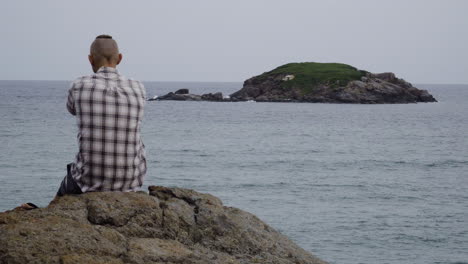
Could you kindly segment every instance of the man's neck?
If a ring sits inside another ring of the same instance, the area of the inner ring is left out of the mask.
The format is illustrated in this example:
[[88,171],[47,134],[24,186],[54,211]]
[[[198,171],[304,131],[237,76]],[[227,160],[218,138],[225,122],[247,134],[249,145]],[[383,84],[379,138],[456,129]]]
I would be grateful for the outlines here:
[[115,64],[105,64],[101,65],[97,68],[106,67],[116,68],[118,66]]
[[93,67],[93,71],[96,73],[100,68],[104,67],[108,67],[116,69],[116,66],[118,65],[114,64],[102,64],[97,67]]

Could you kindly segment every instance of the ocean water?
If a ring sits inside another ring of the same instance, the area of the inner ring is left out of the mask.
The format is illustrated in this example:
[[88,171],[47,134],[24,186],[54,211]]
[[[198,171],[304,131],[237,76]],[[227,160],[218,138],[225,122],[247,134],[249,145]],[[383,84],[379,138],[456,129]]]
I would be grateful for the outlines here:
[[[416,85],[428,90],[438,99],[439,103],[384,105],[358,105],[342,104],[174,102],[148,102],[142,132],[147,151],[148,173],[144,188],[150,185],[178,186],[210,193],[221,198],[226,205],[237,207],[255,214],[304,248],[330,263],[422,263],[468,263],[468,85]],[[65,108],[65,100],[69,83],[64,81],[0,81],[0,212],[29,201],[44,207],[52,199],[65,172],[65,165],[73,160],[77,148],[75,121]],[[181,88],[189,88],[193,93],[221,92],[228,94],[240,88],[242,83],[209,83],[145,82],[149,96],[158,95]]]

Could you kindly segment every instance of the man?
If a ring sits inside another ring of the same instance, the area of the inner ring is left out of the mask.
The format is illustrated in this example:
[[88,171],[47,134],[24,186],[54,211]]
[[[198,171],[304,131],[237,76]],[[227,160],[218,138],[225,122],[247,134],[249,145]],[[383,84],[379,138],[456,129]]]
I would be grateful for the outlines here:
[[[140,82],[126,78],[117,71],[116,66],[123,60],[116,42],[110,35],[100,35],[91,43],[89,61],[95,74],[78,78],[73,82],[69,91],[66,106],[69,112],[76,117],[78,128],[78,144],[79,150],[76,156],[75,162],[67,165],[67,173],[60,186],[56,196],[62,196],[66,194],[78,194],[95,191],[133,191],[141,187],[146,171],[146,163],[144,145],[141,140],[140,129],[146,93],[144,86]],[[38,207],[33,204],[27,203],[19,207],[23,209],[33,209]]]
[[62,196],[66,194],[79,194],[84,192],[101,191],[134,191],[141,187],[146,171],[146,163],[144,146],[140,134],[140,127],[143,116],[146,92],[144,86],[138,81],[128,79],[119,73],[115,67],[123,60],[116,42],[110,35],[100,35],[91,43],[89,61],[95,74],[78,78],[72,84],[68,94],[67,109],[72,115],[76,116],[78,128],[78,145],[79,149],[75,161],[67,166],[68,175],[63,179],[56,196]]
[[[78,128],[78,144],[79,150],[76,156],[75,162],[67,165],[67,174],[61,183],[56,196],[62,196],[68,194],[80,194],[85,192],[102,191],[134,191],[141,187],[146,171],[146,163],[144,146],[140,134],[140,127],[143,116],[146,93],[142,83],[125,77],[118,72],[116,66],[122,61],[122,55],[119,51],[116,41],[109,35],[100,35],[91,43],[89,61],[95,74],[78,78],[72,84],[68,92],[67,109],[72,115],[76,116]],[[23,209],[33,209],[38,207],[30,202],[19,207]]]

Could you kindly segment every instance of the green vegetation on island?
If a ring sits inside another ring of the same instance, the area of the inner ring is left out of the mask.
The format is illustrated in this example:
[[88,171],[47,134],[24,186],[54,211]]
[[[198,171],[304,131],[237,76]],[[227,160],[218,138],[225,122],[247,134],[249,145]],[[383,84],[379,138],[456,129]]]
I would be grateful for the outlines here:
[[294,75],[294,78],[288,81],[282,82],[281,86],[285,88],[296,87],[302,89],[304,93],[312,92],[314,87],[320,84],[326,84],[332,87],[346,86],[350,81],[359,80],[369,72],[360,70],[348,64],[336,63],[301,62],[303,63],[289,63],[278,67],[271,71],[263,73],[262,75],[258,76],[259,80],[266,79],[268,76],[282,74],[287,74]]

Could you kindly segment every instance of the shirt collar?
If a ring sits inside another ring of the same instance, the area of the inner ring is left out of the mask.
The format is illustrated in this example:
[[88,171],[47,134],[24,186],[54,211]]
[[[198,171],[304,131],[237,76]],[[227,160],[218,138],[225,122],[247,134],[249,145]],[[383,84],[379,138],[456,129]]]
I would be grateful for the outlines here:
[[119,74],[118,70],[115,68],[111,67],[107,67],[103,66],[104,67],[100,67],[96,73],[110,73]]

